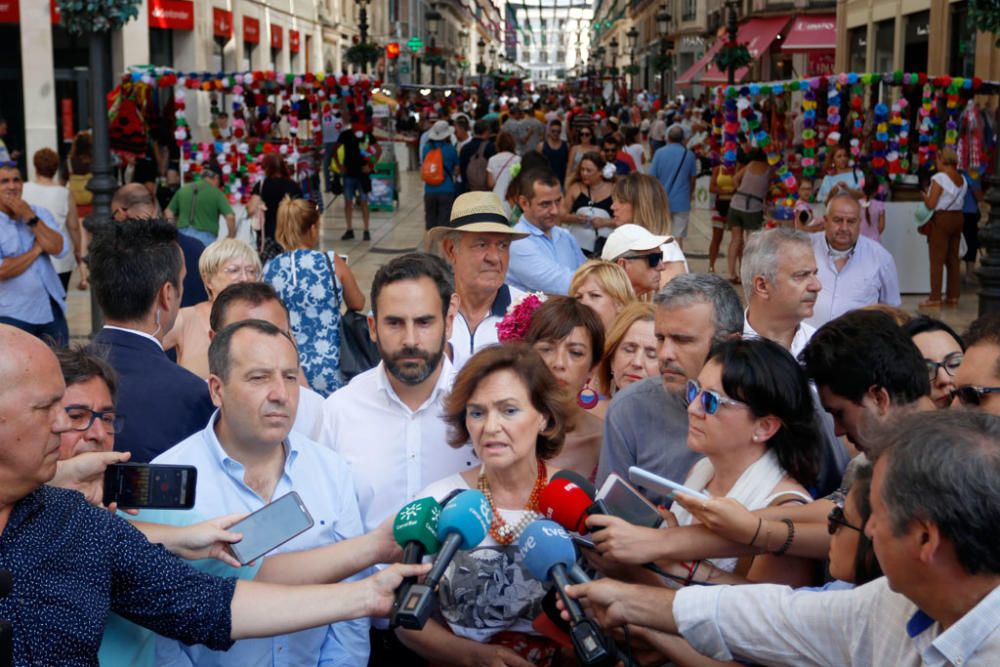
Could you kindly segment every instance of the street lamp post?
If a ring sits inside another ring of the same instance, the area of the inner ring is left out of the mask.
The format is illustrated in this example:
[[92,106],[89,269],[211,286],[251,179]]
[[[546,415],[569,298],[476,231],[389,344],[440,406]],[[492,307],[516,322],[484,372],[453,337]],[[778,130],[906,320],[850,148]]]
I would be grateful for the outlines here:
[[606,65],[606,56],[607,50],[605,46],[602,45],[597,48],[596,53],[597,73],[598,71],[596,86],[597,93],[603,97],[602,85],[603,75]]
[[618,83],[617,78],[618,78],[617,61],[618,51],[620,46],[616,36],[613,36],[609,44],[611,56],[612,93],[613,93],[612,99],[613,103],[618,101],[618,92],[617,87]]
[[483,81],[483,77],[486,72],[485,56],[486,52],[486,42],[481,36],[477,43],[477,65],[476,67],[477,73],[480,77],[480,84],[482,87]]
[[[367,5],[370,0],[357,0],[360,7],[359,14],[359,22],[360,44],[363,45],[367,42],[367,33],[369,26],[367,19]],[[367,68],[368,64],[366,59],[361,62],[361,69],[362,73],[367,73]]]
[[[738,28],[737,7],[737,0],[727,0],[726,5],[729,10],[729,14],[727,20],[727,35],[729,48],[734,48],[736,44]],[[730,59],[730,64],[727,69],[727,82],[731,87],[735,82],[735,68],[732,64],[732,59]]]
[[631,88],[633,91],[637,88],[636,81],[637,72],[635,71],[637,67],[635,55],[635,47],[639,36],[639,32],[634,25],[627,31],[626,36],[629,50],[630,66],[632,70],[631,81]]
[[438,25],[443,16],[437,10],[435,5],[431,5],[431,10],[426,13],[425,18],[428,24],[428,28],[430,35],[430,41],[429,50],[431,54],[431,85],[436,85],[436,68],[438,57],[436,50],[436,37]]
[[657,28],[660,38],[660,46],[659,50],[661,58],[660,68],[660,97],[662,101],[665,94],[665,78],[671,71],[671,67],[663,67],[662,60],[667,54],[668,48],[672,48],[672,44],[668,44],[667,38],[672,18],[665,3],[656,15]]

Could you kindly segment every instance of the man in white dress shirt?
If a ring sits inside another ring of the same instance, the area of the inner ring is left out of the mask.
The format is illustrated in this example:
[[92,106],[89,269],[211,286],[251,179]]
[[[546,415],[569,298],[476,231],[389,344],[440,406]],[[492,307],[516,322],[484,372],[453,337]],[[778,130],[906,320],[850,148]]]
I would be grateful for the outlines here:
[[1000,544],[993,529],[1000,517],[1000,418],[993,415],[940,410],[906,416],[882,442],[871,486],[872,514],[865,527],[885,576],[853,590],[830,592],[796,591],[788,587],[773,585],[688,587],[678,591],[624,584],[608,579],[569,588],[571,596],[584,598],[608,628],[629,623],[683,636],[695,649],[717,660],[740,659],[772,665],[867,665],[985,667],[1000,663]]
[[392,260],[377,271],[371,290],[372,316],[368,319],[372,339],[376,342],[382,361],[327,398],[324,406],[325,430],[323,443],[339,453],[351,467],[366,531],[394,514],[430,483],[476,464],[471,447],[452,449],[446,442],[446,426],[441,417],[443,401],[451,387],[455,372],[444,351],[451,329],[449,322],[453,290],[446,264],[438,258],[425,253],[411,253]]
[[443,255],[451,266],[454,274],[455,292],[459,298],[451,335],[452,362],[457,372],[474,353],[485,346],[498,343],[496,326],[502,319],[511,303],[522,297],[524,293],[506,284],[511,242],[528,236],[509,227],[500,198],[493,192],[477,192],[461,194],[454,202],[449,227],[442,226],[431,229],[428,236],[431,243],[440,242]]
[[826,210],[824,231],[812,234],[812,243],[820,281],[823,287],[808,323],[816,328],[849,311],[878,303],[899,307],[901,302],[897,270],[892,255],[877,242],[860,235],[860,204],[849,192],[839,192],[830,199]]
[[756,337],[767,338],[785,347],[796,358],[816,329],[803,321],[813,315],[815,304],[822,287],[817,277],[818,270],[810,238],[807,234],[787,227],[778,227],[752,235],[745,248],[741,268],[741,278],[748,306],[745,312],[744,338]]
[[[271,323],[291,336],[291,330],[288,310],[278,294],[270,284],[263,282],[242,282],[231,285],[219,293],[212,305],[209,334],[210,338],[230,324],[247,319],[258,319]],[[318,393],[300,382],[298,408],[295,414],[293,430],[316,442],[321,442],[324,419],[322,414],[324,398]]]
[[[209,393],[217,409],[206,428],[159,455],[153,463],[192,465],[198,470],[195,504],[191,511],[160,517],[164,523],[186,523],[230,513],[252,512],[293,491],[298,493],[314,520],[313,526],[271,552],[304,551],[333,544],[364,534],[350,471],[340,456],[291,430],[299,402],[299,357],[293,338],[285,331],[263,320],[238,321],[216,333],[209,350]],[[354,666],[367,663],[369,653],[368,618],[267,638],[241,640],[225,653],[161,637],[156,638],[156,664],[191,664],[219,666],[259,664],[332,665]],[[256,568],[233,569],[216,561],[199,561],[197,566],[216,574],[249,578],[257,575]]]

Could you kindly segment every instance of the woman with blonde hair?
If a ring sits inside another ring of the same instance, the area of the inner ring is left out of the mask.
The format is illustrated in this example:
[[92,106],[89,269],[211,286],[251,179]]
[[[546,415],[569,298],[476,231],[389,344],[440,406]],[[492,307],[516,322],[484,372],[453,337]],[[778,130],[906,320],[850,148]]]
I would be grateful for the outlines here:
[[637,381],[658,374],[658,364],[654,326],[655,307],[652,303],[636,302],[625,307],[607,330],[603,354],[598,364],[595,374],[596,384],[602,398],[601,403],[596,411],[604,412],[612,396],[619,390]]
[[298,348],[304,374],[312,389],[327,397],[344,384],[340,371],[340,321],[342,303],[350,310],[361,310],[365,304],[365,298],[346,262],[333,252],[325,253],[318,250],[321,218],[315,204],[309,200],[285,197],[277,208],[276,240],[286,250],[268,262],[264,269],[264,280],[273,286],[289,310],[291,326]]
[[619,265],[601,260],[589,260],[578,268],[571,280],[569,294],[576,299],[596,312],[605,329],[609,329],[621,311],[637,299],[628,276]]
[[927,299],[919,304],[920,307],[940,307],[942,303],[942,285],[945,267],[948,274],[944,304],[954,306],[959,304],[961,274],[960,242],[964,224],[964,203],[967,186],[965,179],[957,172],[958,157],[954,149],[944,148],[937,154],[936,165],[937,171],[923,196],[926,207],[934,212],[928,234],[928,243],[930,274],[930,293]]
[[210,314],[215,298],[227,287],[238,282],[252,282],[260,280],[261,264],[257,252],[244,241],[228,238],[215,241],[206,247],[199,259],[199,269],[208,297],[207,301],[180,309],[174,325],[163,341],[164,350],[175,348],[177,363],[202,378],[208,378],[208,350],[210,343]]
[[[627,224],[638,224],[657,236],[671,236],[671,217],[668,197],[662,185],[655,177],[637,172],[633,172],[617,181],[612,194],[613,202],[612,206],[614,225],[618,227]],[[662,246],[664,254],[660,283],[661,287],[677,275],[688,272],[686,259],[682,250],[676,240],[672,238]]]

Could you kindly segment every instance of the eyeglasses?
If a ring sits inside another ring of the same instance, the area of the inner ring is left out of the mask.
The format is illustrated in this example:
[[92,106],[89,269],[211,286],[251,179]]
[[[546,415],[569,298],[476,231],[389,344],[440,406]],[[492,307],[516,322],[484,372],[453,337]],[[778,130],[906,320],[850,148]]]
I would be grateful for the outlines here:
[[964,406],[980,406],[984,395],[996,393],[1000,392],[1000,387],[984,387],[967,385],[956,388],[953,392],[953,396],[958,398],[959,402]]
[[663,252],[657,252],[655,253],[623,256],[623,259],[630,260],[645,260],[648,264],[650,268],[657,268],[663,261]]
[[827,519],[828,525],[828,534],[833,535],[838,531],[840,527],[845,527],[862,533],[863,529],[850,523],[846,520],[843,508],[839,506],[835,506],[828,515]]
[[227,266],[222,269],[222,272],[228,276],[235,276],[242,274],[248,277],[252,280],[256,280],[260,274],[260,270],[252,266],[243,267],[237,266]]
[[746,404],[723,396],[713,391],[701,388],[697,381],[693,380],[688,380],[686,387],[686,396],[688,404],[693,403],[700,395],[701,399],[701,406],[707,415],[715,415],[718,411],[720,406],[739,407],[748,408]]
[[124,424],[124,416],[118,415],[113,411],[95,411],[82,406],[67,406],[65,410],[70,420],[72,430],[81,432],[86,431],[91,428],[95,420],[100,419],[106,430],[116,434],[121,432]]
[[945,356],[941,362],[936,362],[929,359],[924,359],[926,365],[930,376],[932,379],[937,375],[938,369],[943,369],[949,376],[954,377],[955,373],[963,362],[964,356],[962,352],[954,352]]

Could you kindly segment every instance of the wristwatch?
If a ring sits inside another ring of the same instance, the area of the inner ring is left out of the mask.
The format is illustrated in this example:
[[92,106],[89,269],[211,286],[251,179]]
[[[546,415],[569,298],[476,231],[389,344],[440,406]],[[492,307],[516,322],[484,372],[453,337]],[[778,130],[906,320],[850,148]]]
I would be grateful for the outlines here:
[[38,216],[36,215],[27,220],[25,224],[30,227],[33,227],[38,224],[39,220]]

